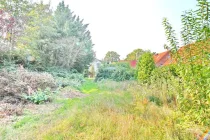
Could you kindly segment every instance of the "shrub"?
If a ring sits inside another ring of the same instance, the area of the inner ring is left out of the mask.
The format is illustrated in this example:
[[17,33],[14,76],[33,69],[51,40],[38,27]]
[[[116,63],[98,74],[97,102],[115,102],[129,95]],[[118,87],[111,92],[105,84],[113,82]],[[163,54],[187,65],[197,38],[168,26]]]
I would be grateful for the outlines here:
[[144,53],[139,59],[138,65],[137,68],[137,78],[140,82],[144,82],[143,83],[148,81],[149,77],[150,77],[152,72],[155,68],[155,64],[154,62],[153,55],[151,53],[147,52],[148,53]]
[[150,87],[152,87],[158,89],[159,89],[157,94],[162,94],[165,98],[165,100],[168,104],[169,103],[173,102],[176,106],[177,99],[176,98],[179,92],[181,92],[182,88],[183,88],[182,81],[179,73],[178,71],[179,69],[180,68],[175,65],[168,65],[170,66],[159,67],[154,70],[153,71],[149,80],[150,82]]
[[13,62],[8,62],[10,61],[3,60],[2,64],[1,62],[0,65],[0,70],[4,69],[8,71],[13,71],[17,69],[18,65],[17,65]]
[[[209,67],[198,65],[182,64],[178,64],[180,65],[173,65],[157,68],[152,72],[152,76],[150,78],[151,83],[154,88],[155,85],[155,88],[159,89],[160,95],[164,90],[164,95],[167,99],[168,103],[172,102],[172,100],[179,109],[181,111],[187,116],[189,120],[193,120],[196,123],[204,125],[209,125],[209,115],[207,114],[210,114],[209,109],[209,105],[210,97],[208,96],[210,92],[208,89],[210,89],[210,77],[210,71]],[[199,112],[196,110],[200,110]]]
[[190,120],[194,120],[195,122],[196,123],[208,126],[210,125],[210,109],[209,111],[210,105],[210,78],[210,67],[198,65],[183,65],[181,70],[180,70],[182,82],[183,89],[182,92],[179,92],[179,109],[187,115]]
[[121,62],[119,63],[115,63],[109,64],[109,66],[118,67],[122,67],[130,69],[130,64],[126,62]]
[[64,87],[69,86],[77,88],[85,81],[84,76],[83,74],[77,72],[77,71],[73,69],[74,70],[68,70],[55,67],[51,67],[50,69],[49,67],[47,71],[52,74],[56,81],[56,84],[61,87]]
[[96,76],[96,77],[95,81],[99,81],[103,79],[111,79],[117,81],[121,81],[130,80],[134,79],[134,73],[135,75],[134,69],[130,68],[129,64],[125,63],[118,63],[114,64],[106,65],[100,68]]
[[163,24],[168,43],[165,45],[171,52],[171,56],[176,63],[177,61],[179,76],[181,78],[182,86],[178,95],[178,105],[179,109],[185,116],[184,120],[188,122],[193,122],[199,125],[206,126],[210,126],[210,95],[209,97],[210,91],[210,66],[209,60],[210,48],[209,44],[210,32],[210,19],[209,21],[210,16],[209,11],[210,5],[209,1],[205,0],[198,0],[196,9],[194,10],[185,11],[182,17],[182,24],[181,37],[182,43],[186,46],[179,48],[179,43],[176,37],[175,32],[172,27],[167,18],[163,18]]
[[103,67],[102,67],[99,69],[95,79],[95,81],[99,81],[103,79],[111,79],[111,77],[112,73],[117,69],[115,67],[111,67],[105,66]]
[[111,79],[115,80],[116,81],[122,81],[134,79],[134,71],[132,69],[128,69],[124,67],[118,67],[111,75]]
[[78,88],[82,83],[83,82],[78,79],[71,79],[67,78],[57,77],[56,80],[57,85],[60,87],[65,87],[70,86],[71,87]]

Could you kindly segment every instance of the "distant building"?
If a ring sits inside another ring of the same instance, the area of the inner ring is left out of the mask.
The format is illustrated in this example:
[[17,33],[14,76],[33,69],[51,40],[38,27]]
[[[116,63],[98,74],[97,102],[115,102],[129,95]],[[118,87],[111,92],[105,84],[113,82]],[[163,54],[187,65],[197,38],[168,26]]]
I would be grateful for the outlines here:
[[153,55],[154,61],[156,66],[158,67],[162,66],[169,65],[171,60],[170,51],[169,50],[161,53],[157,53]]
[[[188,63],[189,61],[189,60],[195,64],[201,64],[203,60],[198,57],[201,56],[208,54],[207,55],[209,56],[209,60],[206,59],[205,61],[209,61],[210,59],[210,46],[208,45],[204,45],[203,46],[204,42],[196,42],[198,43],[193,43],[179,48],[177,52],[177,55],[179,55],[179,59],[181,59],[182,63]],[[173,59],[172,58],[171,53],[168,49],[167,51],[161,53],[155,54],[153,56],[155,63],[157,67],[163,66],[167,66],[168,65],[177,63],[177,60]]]

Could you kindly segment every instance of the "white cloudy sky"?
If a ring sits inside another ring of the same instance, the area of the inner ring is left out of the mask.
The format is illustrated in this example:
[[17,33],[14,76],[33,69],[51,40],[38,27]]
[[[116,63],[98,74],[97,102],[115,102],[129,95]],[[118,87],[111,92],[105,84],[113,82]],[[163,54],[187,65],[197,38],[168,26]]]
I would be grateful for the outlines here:
[[[66,4],[68,4],[71,10],[76,14],[83,18],[85,23],[89,23],[89,29],[91,33],[94,45],[95,43],[94,49],[97,55],[97,58],[102,59],[105,55],[107,51],[116,51],[121,57],[121,59],[125,58],[127,54],[138,48],[148,49],[154,52],[160,52],[164,50],[163,45],[166,41],[162,25],[162,21],[163,17],[168,17],[174,27],[179,34],[180,24],[180,17],[183,11],[195,7],[196,0],[64,0]],[[60,0],[51,0],[51,6],[55,9]],[[47,2],[50,0],[45,0],[43,1]]]

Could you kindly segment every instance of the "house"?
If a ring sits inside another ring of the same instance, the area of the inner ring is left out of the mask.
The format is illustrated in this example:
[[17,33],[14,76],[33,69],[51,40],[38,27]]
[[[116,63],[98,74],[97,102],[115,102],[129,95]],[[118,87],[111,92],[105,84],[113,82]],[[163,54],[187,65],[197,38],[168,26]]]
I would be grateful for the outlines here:
[[[183,63],[189,63],[187,62],[191,61],[191,63],[199,64],[199,63],[201,64],[203,60],[196,56],[203,56],[205,55],[209,57],[209,60],[207,59],[205,59],[205,61],[209,61],[210,60],[210,46],[208,45],[202,45],[206,42],[197,42],[195,46],[195,43],[184,46],[179,48],[177,54],[182,62]],[[161,53],[156,54],[155,53],[153,57],[156,65],[158,67],[160,66],[164,66],[176,63],[177,62],[174,58],[173,60],[171,54],[169,50],[166,51]]]
[[[205,59],[206,61],[210,61],[210,44],[209,46],[203,45],[203,42],[201,42],[194,44],[190,44],[179,48],[177,53],[180,57],[183,63],[188,63],[190,59],[193,60],[194,63],[201,63],[202,60],[201,59],[197,59],[197,56],[200,56],[204,54],[208,54],[209,60]],[[153,56],[156,67],[165,66],[176,63],[176,60],[172,58],[170,50],[165,51],[160,53],[155,53]],[[135,68],[137,64],[137,60],[133,60],[131,61],[119,61],[122,62],[129,62],[130,66],[133,68]],[[205,46],[206,47],[201,47],[201,46]]]
[[153,55],[154,61],[156,66],[158,67],[162,66],[169,65],[172,61],[170,54],[170,51],[168,50],[166,51],[161,53],[157,53]]
[[[170,51],[164,51],[166,52],[158,53],[157,53],[153,55],[154,61],[156,66],[159,67],[164,65],[168,65],[171,64],[172,60],[170,55]],[[131,60],[133,61],[129,61],[130,66],[133,68],[135,68],[137,65],[137,60]]]
[[[164,51],[166,52],[158,53],[154,54],[153,56],[155,64],[157,67],[168,65],[172,63],[172,60],[170,55],[170,51]],[[130,61],[122,61],[124,62],[128,62],[132,68],[135,68],[137,65],[137,60],[134,60]]]

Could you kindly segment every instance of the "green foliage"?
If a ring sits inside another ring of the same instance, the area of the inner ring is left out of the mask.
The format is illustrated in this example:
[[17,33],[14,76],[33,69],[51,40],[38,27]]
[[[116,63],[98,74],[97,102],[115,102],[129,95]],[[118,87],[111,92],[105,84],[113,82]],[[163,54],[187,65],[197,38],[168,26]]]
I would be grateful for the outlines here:
[[179,69],[178,69],[177,65],[168,65],[170,66],[159,67],[155,69],[154,68],[154,72],[153,70],[151,74],[151,78],[154,82],[155,81],[161,78],[166,79],[170,79],[172,75],[173,76],[176,77],[180,75],[179,73]]
[[118,67],[111,75],[111,79],[112,79],[116,81],[121,81],[130,80],[134,79],[134,70],[130,68],[120,67]]
[[[88,30],[88,24],[84,24],[82,19],[73,14],[69,8],[64,2],[60,2],[55,12],[50,9],[50,5],[45,4],[41,1],[40,3],[32,2],[30,3],[24,0],[16,0],[6,1],[4,0],[0,2],[0,7],[7,10],[13,17],[17,25],[13,29],[13,33],[10,40],[11,41],[1,44],[6,41],[1,41],[0,50],[0,60],[14,61],[13,57],[13,53],[16,52],[18,58],[14,59],[20,62],[17,62],[24,64],[24,66],[34,70],[43,70],[47,67],[57,66],[66,69],[77,69],[78,72],[83,72],[94,59],[94,53],[92,49],[93,44],[91,38],[90,32]],[[3,47],[8,49],[8,51],[1,51]],[[34,58],[32,63],[28,58]],[[7,54],[7,58],[5,60],[5,53]]]
[[1,64],[0,65],[0,70],[5,69],[7,71],[13,71],[17,70],[17,68],[18,66],[12,62],[6,61],[5,61]]
[[125,60],[130,61],[134,60],[138,60],[141,56],[144,52],[145,54],[145,51],[141,49],[134,49],[136,50],[132,50],[134,51],[132,52],[127,55]]
[[[181,82],[181,87],[177,93],[178,105],[180,111],[184,113],[188,117],[184,120],[193,122],[197,124],[209,126],[210,124],[209,116],[210,100],[209,94],[210,84],[209,85],[210,77],[210,71],[209,58],[210,50],[209,46],[210,30],[210,16],[209,12],[210,12],[209,8],[210,4],[207,0],[198,0],[197,9],[195,10],[186,11],[182,16],[182,29],[181,33],[183,44],[186,45],[184,50],[180,53],[173,51],[173,57],[178,63],[177,68],[178,78]],[[175,34],[171,26],[165,18],[163,22],[166,31],[166,35],[171,49],[177,48],[177,41],[175,38]]]
[[139,59],[138,65],[137,68],[137,79],[141,82],[147,82],[149,78],[150,77],[152,72],[155,68],[155,64],[154,62],[153,55],[151,53],[147,52],[148,53],[144,53]]
[[156,96],[156,94],[162,94],[163,98],[162,100],[168,104],[169,106],[173,107],[177,107],[177,93],[181,92],[181,91],[183,87],[180,76],[179,70],[180,68],[175,65],[168,65],[170,66],[159,67],[154,70],[151,75],[150,80],[150,87],[148,88],[154,88],[159,92],[155,93],[154,92],[154,96]]
[[113,74],[116,69],[117,68],[113,67],[104,66],[99,69],[95,79],[95,81],[99,81],[103,79],[111,79],[112,72]]
[[210,91],[210,67],[208,67],[196,65],[192,67],[189,65],[184,65],[181,71],[180,70],[182,81],[183,79],[183,86],[185,90],[179,93],[179,105],[180,110],[187,114],[185,115],[192,114],[189,116],[190,120],[194,120],[197,123],[203,125],[209,125],[210,120],[209,118],[210,110],[209,112],[210,104],[210,95],[209,97]]
[[[0,39],[0,52],[2,46],[6,46],[6,48],[10,50],[8,51],[11,52],[7,55],[10,56],[10,54],[13,50],[14,51],[20,36],[23,35],[25,22],[25,13],[26,13],[31,10],[30,9],[29,2],[26,0],[1,0],[0,3],[0,9],[5,11],[5,12],[11,16],[10,19],[5,22],[12,21],[11,24],[9,24],[10,29],[7,29],[7,33],[6,33],[7,37],[5,39],[1,34]],[[0,28],[1,31],[4,32],[6,32],[3,29],[4,28]]]
[[51,90],[48,88],[47,88],[44,90],[39,89],[31,95],[23,95],[23,96],[25,99],[30,101],[36,104],[39,104],[49,101],[50,97],[49,97],[51,93]]
[[166,36],[167,36],[167,40],[170,46],[169,46],[165,44],[164,47],[167,49],[171,50],[172,52],[176,52],[178,48],[178,43],[175,32],[172,27],[172,26],[169,22],[167,18],[164,18],[162,23],[164,27]]
[[68,86],[72,87],[77,88],[85,81],[83,74],[79,73],[75,70],[69,70],[63,69],[56,67],[48,67],[46,71],[51,74],[52,74],[55,79],[58,86],[60,87],[64,87]]
[[100,68],[95,79],[97,81],[99,81],[103,79],[111,79],[117,81],[121,81],[130,80],[134,79],[135,70],[130,67],[128,63],[115,63],[117,64],[112,64],[106,65]]
[[118,67],[129,68],[127,69],[131,68],[129,63],[127,62],[118,62],[110,64],[109,64],[106,66],[114,67]]
[[[83,83],[83,80],[80,80],[81,78],[80,79],[72,78],[73,75],[70,76],[66,78],[58,77],[57,76],[56,81],[58,85],[58,86],[63,87],[67,87],[68,86],[72,87],[77,88]],[[78,76],[76,77],[81,77],[83,76],[81,74],[77,74],[80,75],[82,76]]]
[[[81,19],[75,15],[71,11],[68,6],[65,6],[64,1],[60,2],[56,9],[54,18],[57,32],[62,40],[58,39],[57,38],[57,43],[59,50],[56,50],[56,54],[54,54],[57,65],[60,65],[61,67],[68,68],[72,68],[76,69],[80,72],[81,72],[93,61],[94,57],[94,53],[92,49],[93,44],[92,43],[90,32],[87,30],[88,26],[88,24],[84,24],[82,19]],[[63,52],[59,56],[59,51]],[[60,59],[58,58],[62,59],[60,61],[56,61]]]
[[120,59],[120,55],[116,52],[112,51],[108,51],[106,54],[105,59],[104,57],[104,61],[110,64],[110,63],[114,62],[118,62]]

